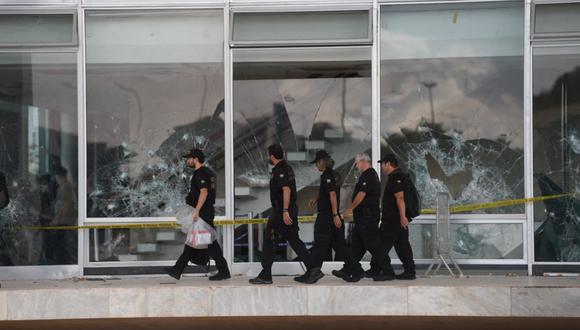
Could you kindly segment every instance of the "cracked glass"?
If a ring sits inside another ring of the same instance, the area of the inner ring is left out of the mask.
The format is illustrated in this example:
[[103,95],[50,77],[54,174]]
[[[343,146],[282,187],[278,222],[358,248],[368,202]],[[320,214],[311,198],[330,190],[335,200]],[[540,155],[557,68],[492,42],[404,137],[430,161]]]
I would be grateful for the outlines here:
[[224,125],[223,18],[222,11],[202,10],[198,11],[90,12],[86,18],[87,68],[87,214],[88,218],[172,217],[184,203],[192,170],[187,168],[181,155],[195,146],[205,150],[208,165],[217,173],[216,215],[225,215],[224,186]]
[[580,205],[577,194],[580,188],[580,92],[580,47],[549,47],[547,48],[535,48],[533,56],[533,131],[534,155],[533,159],[534,177],[534,196],[565,195],[557,198],[534,203],[535,253],[535,261],[564,262],[580,262]]
[[[420,194],[423,208],[435,208],[437,192],[449,192],[451,206],[500,201],[519,198],[524,196],[523,117],[523,7],[519,4],[506,4],[413,6],[412,10],[405,6],[385,6],[381,13],[381,154],[392,153],[397,155],[404,170],[410,173]],[[496,214],[524,214],[523,204],[506,207],[475,210],[467,213]],[[435,24],[440,28],[432,29]]]
[[[316,211],[308,206],[309,200],[317,196],[320,173],[310,162],[317,150],[326,149],[335,161],[335,168],[342,176],[341,204],[344,208],[350,199],[358,174],[354,165],[354,156],[360,152],[371,152],[371,49],[367,47],[354,48],[271,49],[265,50],[235,50],[234,55],[234,77],[233,88],[235,204],[235,215],[239,218],[263,218],[268,216],[271,208],[268,189],[271,166],[267,164],[266,149],[271,143],[280,143],[285,149],[287,158],[296,175],[299,215],[311,215]],[[264,225],[240,225],[235,227],[235,262],[260,261]],[[293,260],[295,255],[285,242],[279,242],[276,260]],[[300,224],[300,237],[309,247],[313,239],[313,224]]]

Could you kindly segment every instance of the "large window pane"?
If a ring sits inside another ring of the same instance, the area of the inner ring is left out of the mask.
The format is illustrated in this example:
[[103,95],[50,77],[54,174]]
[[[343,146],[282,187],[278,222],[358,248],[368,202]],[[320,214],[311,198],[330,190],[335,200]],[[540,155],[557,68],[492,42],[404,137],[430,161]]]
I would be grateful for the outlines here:
[[[287,158],[296,173],[299,215],[310,215],[315,211],[308,207],[308,201],[317,196],[320,173],[309,161],[313,159],[315,152],[324,147],[335,160],[335,169],[340,172],[343,179],[341,195],[342,206],[350,199],[357,175],[352,162],[357,153],[371,150],[371,77],[370,48],[344,49],[319,49],[237,50],[234,54],[234,112],[235,214],[239,217],[264,217],[269,214],[270,206],[268,185],[270,169],[265,155],[268,144],[281,143],[287,152]],[[239,225],[235,233],[235,257],[237,261],[260,260],[262,226]],[[313,240],[313,224],[302,224],[300,235],[307,244]],[[278,252],[279,260],[293,260],[293,254],[283,241]],[[251,249],[255,250],[255,256],[247,256]]]
[[[534,191],[534,196],[545,196],[557,194],[577,193],[580,189],[580,47],[558,47],[556,48],[535,48],[533,60],[533,83]],[[580,202],[575,195],[535,203],[534,213],[535,223],[535,261],[580,262]]]
[[196,145],[205,148],[209,165],[217,172],[217,215],[224,215],[224,143],[223,100],[224,96],[223,71],[223,16],[221,11],[145,11],[136,13],[120,12],[101,12],[89,13],[86,20],[87,52],[87,150],[88,217],[139,217],[174,216],[178,208],[183,205],[188,188],[190,172],[179,155]]
[[76,54],[0,54],[0,169],[7,177],[11,201],[8,207],[0,211],[0,265],[7,266],[77,264],[77,231],[17,230],[12,230],[14,226],[37,227],[60,226],[77,226],[77,191],[78,175]]
[[[523,25],[523,7],[519,5],[500,5],[470,5],[397,6],[381,8],[381,153],[394,152],[402,161],[403,167],[414,175],[417,187],[422,197],[423,207],[430,208],[435,207],[436,193],[442,191],[450,192],[452,205],[487,202],[523,197]],[[488,210],[475,211],[481,213],[523,213],[523,205]]]

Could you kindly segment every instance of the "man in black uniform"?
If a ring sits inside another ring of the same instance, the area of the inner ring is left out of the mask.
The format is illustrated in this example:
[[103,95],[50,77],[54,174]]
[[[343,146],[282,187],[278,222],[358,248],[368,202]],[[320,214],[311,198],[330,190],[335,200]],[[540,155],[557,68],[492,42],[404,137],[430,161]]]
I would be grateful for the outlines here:
[[344,223],[339,213],[340,189],[341,180],[340,174],[333,170],[334,162],[328,153],[324,150],[321,150],[316,153],[316,157],[311,163],[316,165],[317,169],[322,173],[320,180],[319,194],[317,199],[310,202],[311,207],[318,203],[317,216],[314,226],[314,244],[311,254],[311,266],[304,275],[295,278],[296,281],[311,284],[315,283],[324,276],[321,269],[325,256],[332,246],[336,254],[342,256],[345,262],[345,268],[352,272],[361,267],[358,263],[354,261],[350,251],[347,247],[345,237]]
[[[370,252],[374,261],[376,272],[370,273],[368,277],[372,277],[376,281],[390,280],[394,279],[393,275],[388,272],[381,272],[387,266],[387,254],[382,245],[379,234],[380,207],[380,183],[378,175],[371,165],[371,160],[369,155],[365,153],[360,153],[355,158],[355,163],[357,168],[361,174],[358,180],[353,193],[351,206],[345,210],[344,215],[347,216],[352,214],[354,219],[354,227],[352,234],[351,250],[355,261],[360,262],[366,251]],[[358,280],[365,275],[360,267],[353,272],[348,272],[344,269],[332,272],[336,276],[351,282]]]
[[404,272],[396,276],[397,279],[404,280],[414,280],[416,276],[412,250],[409,240],[409,233],[408,229],[409,221],[406,214],[406,209],[404,195],[408,182],[408,178],[400,169],[396,156],[392,154],[386,154],[380,161],[383,172],[388,176],[382,199],[382,219],[380,227],[381,239],[387,253],[387,263],[386,271],[393,273],[388,253],[394,245],[397,255],[403,264]]
[[[207,223],[215,228],[214,222],[215,212],[214,208],[216,192],[216,176],[214,172],[204,165],[205,160],[205,156],[202,150],[194,148],[187,154],[183,156],[187,161],[187,165],[196,169],[191,179],[191,187],[185,202],[195,208],[192,221],[195,222],[201,218]],[[217,240],[208,245],[207,253],[211,258],[215,260],[218,273],[209,277],[209,281],[215,281],[228,279],[231,277],[227,263],[223,255],[222,250]],[[189,260],[204,258],[199,254],[205,251],[196,249],[184,244],[183,252],[173,267],[165,269],[168,274],[176,279],[180,279],[181,275]]]
[[248,280],[252,284],[272,284],[272,278],[271,269],[273,262],[273,254],[274,250],[273,241],[273,236],[275,235],[287,241],[298,256],[305,264],[307,268],[310,268],[310,255],[305,245],[300,239],[298,235],[298,209],[296,203],[296,187],[295,176],[293,170],[284,159],[282,147],[278,144],[274,144],[269,146],[267,151],[270,163],[275,166],[272,170],[270,182],[270,197],[272,206],[271,213],[266,228],[262,249],[263,254],[261,263],[263,268],[259,275],[255,278]]

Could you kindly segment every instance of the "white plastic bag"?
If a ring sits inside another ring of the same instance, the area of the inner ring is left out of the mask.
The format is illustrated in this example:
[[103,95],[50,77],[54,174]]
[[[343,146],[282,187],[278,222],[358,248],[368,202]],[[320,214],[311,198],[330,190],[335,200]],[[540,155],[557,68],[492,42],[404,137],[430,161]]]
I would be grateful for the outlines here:
[[190,206],[190,205],[185,204],[177,213],[176,218],[176,222],[181,225],[181,231],[186,234],[190,232],[192,228],[193,224],[193,213],[195,212],[195,208]]
[[201,219],[200,219],[193,224],[191,229],[188,233],[185,244],[193,248],[198,249],[207,249],[208,245],[217,239],[217,233],[215,229]]

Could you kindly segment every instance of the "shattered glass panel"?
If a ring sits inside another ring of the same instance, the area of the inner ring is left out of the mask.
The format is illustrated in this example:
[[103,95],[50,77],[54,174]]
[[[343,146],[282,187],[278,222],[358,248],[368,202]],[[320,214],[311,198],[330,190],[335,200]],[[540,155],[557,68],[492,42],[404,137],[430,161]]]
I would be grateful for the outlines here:
[[[524,194],[523,119],[523,23],[516,25],[524,19],[521,4],[514,7],[486,8],[464,4],[425,6],[422,10],[394,9],[387,7],[382,11],[381,64],[381,154],[389,152],[397,155],[404,171],[410,172],[420,194],[423,208],[435,208],[437,192],[449,192],[451,206],[522,198]],[[504,214],[524,213],[523,204],[508,207],[480,210],[470,213]],[[434,24],[441,25],[441,30],[429,28]],[[487,24],[476,24],[484,19]]]
[[[280,143],[286,151],[288,160],[296,174],[298,197],[297,203],[300,215],[311,215],[316,211],[308,206],[309,200],[317,196],[320,173],[310,162],[317,150],[326,149],[335,160],[335,168],[341,175],[343,182],[341,193],[341,205],[345,205],[350,199],[358,174],[354,166],[354,156],[360,152],[370,152],[371,143],[371,74],[370,49],[366,47],[358,61],[350,52],[340,49],[320,50],[300,50],[293,54],[278,50],[273,53],[268,50],[253,51],[250,57],[247,51],[234,53],[234,83],[233,88],[235,203],[235,216],[240,217],[267,217],[271,208],[269,196],[269,173],[271,169],[267,162],[266,149],[271,143]],[[235,261],[259,261],[263,226],[240,225],[235,228]],[[293,260],[293,253],[285,242],[280,242],[276,260]],[[300,224],[300,236],[309,245],[313,238],[313,224]],[[248,255],[251,248],[255,251],[255,256]]]
[[222,11],[186,11],[181,12],[114,13],[102,12],[88,14],[87,19],[87,190],[88,217],[142,217],[175,216],[179,207],[183,205],[189,186],[189,180],[192,170],[187,168],[181,155],[194,146],[204,148],[208,165],[218,174],[216,215],[224,215],[224,131],[223,28]]
[[6,177],[11,204],[0,211],[0,266],[54,265],[77,264],[77,230],[44,230],[16,229],[16,227],[76,226],[77,222],[78,171],[77,96],[76,54],[0,54],[0,170]]
[[[522,224],[451,224],[451,254],[454,258],[461,259],[522,259],[524,255],[522,230],[523,230]],[[421,224],[415,224],[410,227],[409,236],[415,259],[432,259],[437,257],[436,246],[436,236],[435,225]],[[397,258],[394,249],[390,253],[390,257]]]
[[[179,230],[174,230],[169,229],[108,229],[90,230],[89,257],[91,262],[118,262],[161,261],[176,260],[183,251],[186,235]],[[218,226],[218,242],[222,247],[222,236],[221,231],[222,227]]]
[[[557,47],[557,48],[534,49],[533,66],[533,83],[534,189],[534,196],[546,196],[560,194],[579,193],[580,187],[580,47]],[[577,195],[569,195],[560,198],[539,202],[534,204],[535,246],[535,261],[580,262],[580,202]]]

